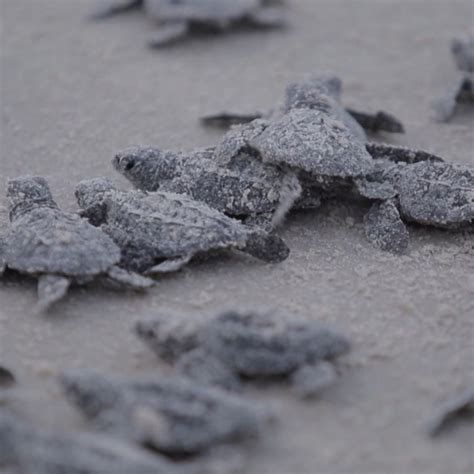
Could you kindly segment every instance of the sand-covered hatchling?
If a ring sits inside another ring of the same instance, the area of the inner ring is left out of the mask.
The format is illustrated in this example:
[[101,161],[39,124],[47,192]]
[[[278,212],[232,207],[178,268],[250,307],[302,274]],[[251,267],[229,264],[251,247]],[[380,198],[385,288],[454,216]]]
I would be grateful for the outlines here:
[[375,160],[375,171],[356,181],[357,192],[374,202],[364,219],[367,237],[382,249],[397,253],[403,252],[407,248],[409,235],[404,221],[441,228],[455,230],[473,229],[474,220],[474,169],[445,162],[440,158],[425,152],[417,152],[412,150],[381,145],[373,145],[373,150],[381,157]]
[[277,27],[284,25],[284,14],[281,0],[117,0],[92,15],[96,19],[101,19],[139,9],[143,9],[148,17],[159,25],[159,29],[149,42],[150,47],[161,47],[180,40],[196,31],[221,32],[240,25],[248,25],[263,28]]
[[319,207],[321,196],[302,193],[302,189],[298,179],[294,172],[263,162],[244,152],[240,153],[228,160],[218,160],[213,149],[184,152],[167,151],[156,148],[134,148],[116,154],[113,160],[113,167],[139,189],[146,191],[163,191],[184,194],[230,216],[241,220],[248,224],[254,223],[268,224],[267,229],[275,227],[291,207],[308,208]]
[[467,101],[472,102],[474,99],[474,34],[465,38],[453,40],[451,44],[451,52],[457,68],[460,72],[459,76],[442,97],[433,102],[433,107],[434,115],[436,120],[442,122],[447,122],[453,117],[458,103]]
[[165,376],[124,378],[87,372],[71,372],[63,375],[61,379],[66,395],[77,407],[86,418],[90,420],[95,428],[138,443],[170,455],[197,454],[217,445],[243,441],[256,437],[272,417],[272,413],[267,409],[217,388],[197,384],[192,380],[182,377]]
[[219,249],[238,249],[266,262],[280,262],[288,257],[289,249],[279,237],[256,228],[249,228],[204,204],[183,195],[159,191],[152,193],[137,191],[123,192],[115,188],[112,182],[103,177],[80,182],[76,189],[76,195],[83,214],[96,224],[102,224],[101,228],[122,250],[122,263],[125,267],[150,274],[177,270],[196,255]]
[[311,75],[299,81],[289,83],[285,89],[284,100],[283,104],[275,109],[265,114],[259,113],[237,114],[229,112],[203,117],[201,121],[204,125],[221,127],[226,128],[232,125],[248,123],[256,119],[270,119],[294,108],[319,108],[324,107],[343,122],[359,139],[367,140],[366,131],[372,133],[382,132],[397,133],[404,133],[404,126],[397,118],[392,115],[382,111],[373,114],[344,107],[341,103],[342,87],[342,79],[334,74],[325,74]]
[[297,393],[304,397],[314,396],[334,382],[337,376],[336,370],[331,361],[351,348],[348,339],[336,331],[318,322],[305,320],[282,314],[231,311],[223,313],[211,319],[163,317],[138,322],[135,328],[137,334],[160,358],[174,364],[179,372],[206,383],[219,385],[230,390],[238,390],[242,378],[262,379],[280,377],[289,379]]
[[17,417],[0,409],[0,471],[22,474],[197,474],[198,471],[192,471],[167,460],[165,457],[152,454],[146,450],[115,438],[99,434],[83,433],[52,432],[32,425],[21,420]]
[[63,212],[55,202],[45,179],[41,177],[20,177],[8,181],[7,196],[9,203],[9,215],[11,223],[4,236],[1,252],[6,268],[38,279],[38,310],[44,310],[65,296],[71,284],[85,284],[100,277],[120,286],[140,290],[151,286],[153,281],[118,267],[121,257],[120,249],[107,235],[75,214]]

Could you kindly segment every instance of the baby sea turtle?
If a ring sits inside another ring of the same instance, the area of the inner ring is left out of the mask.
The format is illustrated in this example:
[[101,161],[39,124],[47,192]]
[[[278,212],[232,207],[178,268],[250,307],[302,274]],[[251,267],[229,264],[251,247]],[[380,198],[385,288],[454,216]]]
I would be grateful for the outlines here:
[[279,314],[231,311],[221,314],[208,321],[170,317],[163,317],[137,323],[135,333],[161,358],[176,365],[177,369],[187,376],[232,390],[239,390],[241,377],[250,378],[289,377],[297,393],[304,397],[314,396],[335,380],[336,374],[335,367],[328,361],[349,350],[350,345],[346,338],[333,330],[318,323]]
[[269,234],[259,229],[251,229],[200,202],[195,201],[183,195],[159,191],[152,193],[144,193],[140,191],[125,192],[117,190],[111,182],[103,177],[81,182],[76,189],[76,196],[84,216],[88,217],[95,223],[101,223],[103,231],[113,239],[122,250],[122,265],[141,272],[154,273],[176,270],[189,261],[194,255],[220,249],[233,248],[241,250],[267,262],[279,262],[287,258],[290,250],[278,236]]
[[154,455],[145,450],[114,438],[98,434],[49,432],[35,427],[0,409],[0,468],[12,468],[16,472],[23,474],[163,474],[188,474],[195,473],[167,460],[158,454]]
[[143,9],[150,19],[160,24],[159,30],[149,42],[150,47],[161,47],[181,39],[196,30],[218,32],[226,30],[238,25],[251,25],[257,27],[266,28],[282,26],[284,22],[283,10],[279,0],[125,0],[119,3],[115,3],[94,14],[93,18],[100,19],[137,9]]
[[4,238],[2,253],[6,268],[38,278],[38,294],[39,298],[38,309],[42,311],[65,296],[71,283],[84,284],[98,277],[102,277],[122,286],[138,289],[149,288],[153,281],[127,271],[117,266],[121,258],[120,249],[108,236],[76,215],[60,210],[53,198],[46,180],[41,177],[20,177],[8,181],[7,196],[9,203],[9,215],[11,224]]
[[[403,252],[408,244],[408,231],[403,221],[413,222],[423,225],[455,230],[472,229],[474,222],[474,169],[459,165],[450,164],[433,155],[426,154],[418,157],[420,161],[409,162],[396,160],[395,156],[376,160],[376,169],[372,173],[357,181],[358,191],[364,196],[376,202],[364,218],[367,237],[380,248],[397,253]],[[381,151],[383,145],[373,145]],[[415,161],[416,152],[413,156]]]
[[445,95],[433,103],[433,108],[435,115],[435,119],[441,122],[447,122],[454,114],[458,102],[465,101],[474,101],[474,34],[464,39],[457,39],[452,42],[451,47],[452,54],[457,67],[460,72],[460,76]]
[[438,412],[429,422],[427,426],[428,434],[433,437],[436,436],[444,429],[454,421],[466,415],[471,415],[471,419],[474,414],[474,385],[469,387],[447,400],[438,408]]
[[383,111],[371,114],[343,107],[341,103],[342,81],[338,76],[331,74],[311,75],[305,79],[288,84],[285,91],[284,104],[279,108],[266,114],[257,113],[249,114],[238,114],[225,112],[220,114],[203,117],[200,121],[205,125],[223,127],[227,128],[232,125],[248,123],[257,119],[268,119],[275,115],[287,112],[293,108],[309,108],[320,107],[321,96],[331,99],[332,112],[352,130],[355,135],[364,140],[367,138],[364,130],[373,133],[383,131],[393,133],[404,133],[404,126],[397,118]]
[[149,377],[119,378],[86,372],[67,373],[61,378],[66,395],[93,424],[97,429],[106,431],[119,437],[131,440],[170,455],[195,454],[203,451],[217,444],[240,441],[257,436],[270,415],[268,410],[214,387],[200,386],[191,380],[181,377]]
[[249,223],[263,221],[269,221],[268,229],[274,227],[291,207],[316,207],[320,204],[319,196],[303,197],[301,186],[298,179],[294,173],[257,159],[244,152],[224,162],[216,158],[214,149],[180,152],[167,151],[156,148],[135,148],[117,154],[113,160],[114,168],[139,189],[146,191],[155,191],[159,190],[186,195],[226,214]]

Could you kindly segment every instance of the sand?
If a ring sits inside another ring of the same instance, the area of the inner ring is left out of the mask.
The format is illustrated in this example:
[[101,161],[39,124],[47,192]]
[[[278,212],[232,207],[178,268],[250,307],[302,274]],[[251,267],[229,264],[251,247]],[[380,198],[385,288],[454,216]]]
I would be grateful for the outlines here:
[[[410,248],[406,256],[396,257],[374,249],[364,238],[362,223],[363,209],[346,204],[329,204],[317,211],[291,215],[281,232],[292,250],[290,258],[280,265],[265,265],[241,255],[231,254],[191,265],[182,272],[162,279],[156,288],[144,295],[116,292],[96,286],[76,289],[48,315],[38,316],[31,311],[36,299],[34,282],[12,277],[0,283],[0,361],[15,371],[27,397],[12,404],[43,426],[74,430],[85,428],[80,418],[64,401],[54,377],[63,369],[85,367],[125,374],[166,371],[129,330],[135,320],[161,312],[211,315],[224,308],[276,309],[331,323],[347,333],[354,342],[353,352],[343,360],[340,381],[315,402],[299,402],[285,386],[250,387],[247,396],[279,405],[280,421],[252,449],[245,472],[250,474],[379,473],[468,473],[474,468],[474,426],[465,423],[434,441],[422,431],[437,402],[474,381],[474,253],[472,236],[411,226]],[[285,31],[239,33],[190,41],[156,53],[143,47],[154,28],[139,13],[100,24],[83,20],[94,7],[94,0],[1,0],[1,105],[0,196],[4,196],[6,178],[24,174],[39,174],[48,177],[56,199],[64,209],[76,210],[72,190],[77,180],[105,174],[116,178],[126,186],[109,165],[114,152],[134,144],[186,149],[216,144],[221,133],[200,128],[198,116],[227,109],[242,111],[265,110],[279,100],[286,83],[307,73],[331,71],[345,79],[344,103],[363,110],[388,110],[403,119],[408,133],[380,140],[427,149],[457,163],[473,165],[473,111],[465,106],[451,123],[442,126],[431,121],[429,104],[457,77],[449,53],[449,40],[473,27],[473,12],[470,0],[296,0],[289,2],[289,26]],[[1,223],[7,221],[6,203],[2,200]]]

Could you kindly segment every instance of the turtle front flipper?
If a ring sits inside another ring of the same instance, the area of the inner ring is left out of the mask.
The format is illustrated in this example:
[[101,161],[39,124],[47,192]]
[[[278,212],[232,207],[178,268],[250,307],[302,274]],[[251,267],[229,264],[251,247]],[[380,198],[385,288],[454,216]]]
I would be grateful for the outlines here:
[[5,367],[0,365],[0,388],[6,388],[11,386],[14,385],[16,380],[14,375],[10,370]]
[[288,172],[283,178],[279,192],[280,196],[278,205],[273,214],[272,223],[272,227],[275,228],[282,223],[284,219],[295,203],[302,194],[302,187],[296,174],[292,172]]
[[224,112],[219,114],[204,116],[200,118],[200,123],[205,126],[213,127],[218,128],[229,128],[234,125],[240,125],[248,123],[254,120],[262,118],[263,114],[257,112],[252,114],[240,114],[229,112]]
[[107,279],[112,282],[122,287],[138,290],[143,290],[147,289],[151,287],[155,284],[154,280],[140,275],[136,273],[126,270],[117,266],[112,266],[108,271],[107,275]]
[[71,280],[68,278],[60,275],[47,274],[39,276],[37,289],[38,293],[38,302],[36,306],[36,312],[44,312],[52,305],[62,299],[66,294],[71,284]]
[[150,275],[166,273],[177,272],[187,264],[189,263],[193,256],[191,255],[187,255],[179,257],[172,259],[168,259],[152,267],[145,271],[145,275]]
[[377,133],[381,131],[392,133],[404,133],[405,131],[403,124],[397,118],[392,115],[382,111],[379,111],[374,114],[370,114],[350,109],[345,109],[364,129],[373,133]]
[[450,120],[454,114],[458,102],[468,96],[472,101],[474,98],[474,86],[472,78],[468,77],[463,77],[457,80],[449,89],[444,96],[439,98],[432,103],[432,107],[434,115],[434,119],[439,122],[446,122]]
[[389,200],[374,203],[367,214],[364,217],[364,225],[367,238],[376,246],[382,250],[394,253],[399,254],[406,250],[408,245],[409,235],[407,228],[401,219],[400,214],[394,200]]
[[133,10],[141,8],[144,0],[125,0],[120,2],[109,3],[109,5],[104,6],[91,15],[90,16],[90,20],[101,20],[121,14],[129,12]]
[[294,390],[301,398],[312,398],[317,396],[324,390],[333,384],[337,378],[337,373],[333,364],[325,360],[310,364],[304,365],[294,372],[291,377],[291,383]]
[[161,26],[157,32],[152,36],[148,42],[148,46],[153,49],[161,48],[162,47],[178,41],[185,37],[189,32],[190,28],[188,22],[174,22],[172,23],[167,23]]
[[366,144],[366,148],[370,155],[375,159],[384,159],[396,162],[402,162],[410,164],[417,163],[423,161],[440,162],[444,162],[443,158],[423,150],[416,150],[404,147],[396,146],[385,144],[371,142]]
[[241,382],[239,376],[227,365],[215,356],[201,348],[197,348],[184,354],[176,363],[176,368],[180,373],[201,383],[218,386],[227,390],[234,391],[241,391]]
[[474,386],[472,386],[448,400],[438,408],[438,413],[430,419],[426,426],[428,434],[433,437],[438,435],[442,430],[458,418],[469,413],[474,415]]
[[274,234],[270,234],[260,230],[254,230],[250,232],[245,245],[241,250],[251,255],[256,258],[269,263],[278,263],[284,261],[288,256],[290,252],[289,248],[281,238]]

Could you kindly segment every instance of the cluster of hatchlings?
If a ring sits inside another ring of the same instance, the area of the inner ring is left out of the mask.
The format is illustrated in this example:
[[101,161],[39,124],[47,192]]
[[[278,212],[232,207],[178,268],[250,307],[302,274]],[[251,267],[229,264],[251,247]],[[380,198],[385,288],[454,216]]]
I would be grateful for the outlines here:
[[[387,113],[370,114],[345,108],[341,103],[341,79],[332,75],[320,75],[287,85],[283,103],[267,114],[240,115],[229,113],[203,118],[205,125],[233,126],[215,148],[187,152],[138,147],[115,155],[112,165],[137,188],[126,192],[105,177],[79,182],[75,192],[80,212],[67,214],[56,205],[44,177],[20,177],[9,181],[7,191],[10,226],[0,238],[0,272],[12,271],[38,278],[38,308],[44,311],[66,294],[71,284],[82,285],[97,279],[122,287],[143,290],[153,285],[155,276],[180,269],[196,256],[222,249],[237,249],[265,262],[276,263],[287,259],[290,249],[276,233],[291,210],[317,208],[327,199],[349,199],[370,206],[364,220],[366,237],[380,249],[396,253],[406,252],[409,236],[406,222],[455,230],[472,230],[474,222],[474,169],[448,163],[428,152],[369,142],[366,132],[403,133],[403,124]],[[117,377],[84,371],[63,373],[60,380],[66,394],[93,427],[95,434],[59,433],[40,430],[10,414],[0,410],[0,465],[13,466],[14,471],[29,474],[92,473],[185,474],[232,472],[232,455],[224,447],[255,438],[276,414],[267,406],[261,406],[237,395],[248,379],[287,380],[300,397],[315,397],[335,381],[340,371],[334,359],[350,350],[348,338],[319,323],[279,314],[227,312],[208,319],[163,316],[136,324],[135,332],[163,361],[172,365],[176,373],[167,376]],[[219,30],[244,22],[273,27],[282,23],[281,7],[271,0],[211,0],[195,1],[127,0],[96,15],[103,17],[141,7],[164,24],[151,44],[158,47],[180,38],[197,27]],[[448,95],[434,104],[438,119],[447,121],[453,114],[457,101],[473,96],[474,39],[453,44],[453,52],[463,76]],[[434,435],[455,415],[474,406],[473,389],[446,403],[428,427]],[[15,376],[7,369],[0,366],[0,388],[15,387]]]
[[371,205],[363,220],[368,240],[381,249],[396,253],[405,252],[409,242],[408,222],[454,230],[472,230],[474,221],[474,169],[452,164],[428,152],[369,142],[365,130],[403,133],[402,123],[383,111],[372,115],[344,108],[340,103],[341,79],[332,75],[320,75],[287,85],[283,105],[260,117],[226,114],[204,118],[205,124],[245,122],[231,128],[216,147],[188,152],[178,152],[153,148],[137,148],[116,154],[112,165],[138,189],[131,191],[120,190],[107,178],[96,178],[78,183],[75,193],[80,210],[77,214],[63,212],[54,201],[46,181],[40,177],[20,177],[9,181],[7,192],[11,225],[0,239],[0,271],[11,270],[38,278],[39,308],[44,310],[64,296],[71,284],[84,284],[98,278],[122,287],[145,289],[154,284],[153,276],[178,270],[196,256],[223,249],[237,249],[265,262],[276,263],[288,258],[289,248],[276,232],[290,210],[315,208],[328,199],[346,199]]

